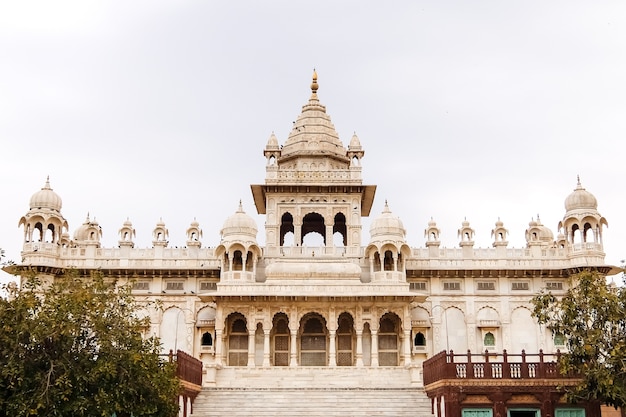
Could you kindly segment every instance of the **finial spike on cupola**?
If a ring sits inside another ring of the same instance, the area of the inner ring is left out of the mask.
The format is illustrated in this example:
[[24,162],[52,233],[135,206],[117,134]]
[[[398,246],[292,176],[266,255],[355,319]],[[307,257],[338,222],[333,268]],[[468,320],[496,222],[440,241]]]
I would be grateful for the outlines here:
[[242,200],[240,198],[239,203],[239,204],[237,212],[243,213],[244,212],[242,204]]
[[319,86],[317,82],[317,78],[318,78],[315,68],[314,67],[313,73],[311,86],[312,94],[312,98],[315,98],[318,90]]
[[50,181],[50,179],[49,174],[46,179],[46,181],[44,187],[43,186],[42,190],[51,190]]

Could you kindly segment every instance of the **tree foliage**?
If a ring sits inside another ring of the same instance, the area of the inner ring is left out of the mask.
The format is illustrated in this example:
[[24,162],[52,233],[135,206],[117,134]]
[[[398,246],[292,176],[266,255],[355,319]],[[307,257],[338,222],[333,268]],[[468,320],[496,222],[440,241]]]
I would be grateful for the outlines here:
[[0,416],[113,416],[139,416],[170,417],[177,414],[178,407],[179,382],[175,375],[174,365],[159,356],[160,348],[158,339],[141,337],[147,321],[136,316],[137,304],[131,294],[129,286],[120,286],[106,280],[98,273],[89,278],[82,278],[73,272],[59,278],[52,283],[44,283],[34,276],[27,278],[20,290],[4,288],[10,292],[8,299],[0,299]]
[[561,356],[560,369],[563,374],[576,374],[582,376],[582,383],[567,392],[568,401],[584,401],[595,400],[617,407],[626,407],[626,288],[613,285],[607,285],[605,277],[595,272],[585,271],[573,276],[569,290],[561,299],[548,292],[543,292],[533,298],[534,314],[540,324],[544,324],[556,335],[564,336],[568,354]]

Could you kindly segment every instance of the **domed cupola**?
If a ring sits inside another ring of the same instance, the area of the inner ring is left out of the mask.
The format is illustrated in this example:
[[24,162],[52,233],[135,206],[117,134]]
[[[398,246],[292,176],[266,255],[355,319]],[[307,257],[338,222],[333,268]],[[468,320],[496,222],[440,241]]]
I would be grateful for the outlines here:
[[317,94],[318,87],[317,74],[314,70],[311,88],[312,93],[308,103],[302,107],[302,112],[294,123],[291,131],[281,151],[281,155],[278,161],[280,166],[296,158],[296,168],[300,168],[305,165],[310,166],[312,159],[330,159],[334,162],[328,161],[329,166],[333,163],[346,168],[349,164],[350,160],[347,155],[347,151],[340,140],[330,117],[326,112],[326,108],[319,101]]
[[92,222],[88,213],[86,219],[83,223],[74,233],[74,243],[78,246],[84,246],[88,245],[93,246],[100,247],[100,240],[102,236],[102,230],[99,224],[95,219]]
[[581,185],[580,179],[578,176],[577,182],[577,186],[573,192],[566,198],[565,203],[566,214],[575,211],[583,210],[587,211],[592,210],[594,211],[597,210],[597,200],[594,195],[589,192]]
[[525,237],[527,242],[527,246],[530,247],[534,246],[549,247],[554,245],[554,236],[552,231],[547,227],[542,224],[540,220],[539,215],[537,215],[537,220],[531,219],[529,226],[525,233]]
[[278,140],[273,131],[268,140],[266,147],[264,151],[264,155],[267,160],[267,166],[276,166],[276,161],[281,155],[281,150],[279,145]]
[[118,242],[120,246],[134,247],[133,238],[137,235],[131,221],[127,217],[127,220],[123,224],[118,233],[119,237],[119,241]]
[[491,234],[494,239],[493,246],[496,247],[504,246],[505,248],[508,244],[507,237],[509,232],[504,226],[503,222],[502,222],[499,217],[495,224],[495,228],[493,228]]
[[258,230],[255,220],[244,212],[241,201],[240,200],[238,209],[235,214],[231,215],[225,222],[220,232],[223,241],[235,241],[254,242],[256,245],[256,238]]
[[54,192],[50,186],[49,177],[48,177],[44,186],[39,191],[32,195],[30,202],[30,210],[45,209],[49,209],[60,213],[62,206],[62,202],[61,198],[58,194]]
[[59,195],[54,192],[50,186],[49,178],[47,178],[44,187],[31,196],[28,213],[20,219],[19,226],[24,226],[24,251],[39,250],[39,243],[61,244],[62,234],[67,232],[68,224],[61,214],[62,201]]
[[360,160],[364,157],[364,153],[359,139],[355,132],[352,137],[349,145],[347,154],[351,161],[351,166],[360,166]]
[[601,216],[597,209],[598,204],[595,196],[583,188],[579,176],[577,179],[577,185],[573,192],[566,198],[565,203],[566,212],[563,219],[559,224],[559,233],[565,235],[566,241],[572,252],[576,252],[585,256],[591,251],[603,254],[602,233],[602,225],[609,227],[607,220]]
[[406,231],[401,220],[396,216],[393,215],[389,208],[387,201],[385,201],[385,207],[381,214],[371,222],[370,230],[371,242],[393,241],[405,243]]
[[202,238],[203,234],[202,230],[199,225],[199,222],[194,218],[186,232],[187,238],[187,247],[200,247],[201,243],[200,239]]

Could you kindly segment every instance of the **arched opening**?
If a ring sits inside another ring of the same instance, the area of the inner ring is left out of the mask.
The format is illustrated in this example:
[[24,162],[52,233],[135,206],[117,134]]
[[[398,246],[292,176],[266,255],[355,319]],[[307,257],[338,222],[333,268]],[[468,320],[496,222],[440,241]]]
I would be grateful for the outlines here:
[[364,366],[371,366],[371,350],[372,338],[370,326],[371,325],[367,322],[364,323],[362,338],[363,362]]
[[426,346],[426,340],[425,335],[421,332],[419,332],[415,335],[414,340],[414,346],[416,346],[421,347]]
[[259,322],[256,327],[254,338],[255,338],[254,343],[255,347],[254,356],[254,364],[252,365],[260,366],[263,364],[264,350],[264,335],[263,324]]
[[334,218],[333,231],[333,244],[336,246],[347,246],[347,233],[346,218],[343,213],[337,213]]
[[43,238],[43,227],[42,223],[38,222],[34,225],[34,230],[33,237],[32,241],[37,242],[41,242]]
[[300,326],[301,335],[300,336],[300,366],[327,366],[327,334],[326,323],[323,317],[316,313],[311,313],[304,316],[301,321]]
[[55,226],[52,224],[48,224],[48,225],[45,238],[44,241],[47,242],[53,243],[56,241],[55,236]]
[[338,366],[354,366],[354,347],[355,339],[354,341],[355,334],[353,324],[354,322],[352,317],[349,313],[343,312],[338,319],[338,326],[336,334],[336,349],[337,353],[336,360]]
[[308,235],[312,233],[318,233],[321,237],[320,245],[315,244],[318,242],[311,242],[310,246],[323,246],[326,244],[325,229],[325,224],[323,216],[317,213],[310,213],[304,216],[301,231],[302,231],[301,235],[302,239],[301,244],[305,244],[305,239]]
[[246,366],[248,362],[248,333],[246,321],[243,315],[236,313],[228,317],[228,364],[231,366]]
[[245,270],[249,272],[253,270],[253,266],[254,260],[253,255],[251,251],[248,251],[247,254],[246,262],[246,266]]
[[287,246],[286,240],[285,238],[288,233],[290,233],[290,240],[289,245],[293,245],[294,227],[293,220],[293,216],[288,212],[283,214],[281,218],[280,231],[280,246]]
[[393,255],[391,251],[387,250],[384,254],[384,270],[387,271],[393,271],[394,269],[394,262]]
[[232,266],[233,271],[239,271],[243,270],[243,262],[242,253],[240,250],[236,250],[233,254],[233,268]]
[[380,366],[398,366],[399,362],[399,341],[400,321],[398,316],[392,313],[386,313],[380,320],[380,325],[378,335],[378,348],[379,362]]
[[591,229],[592,231],[592,227],[590,223],[585,223],[583,227],[584,229],[582,238],[583,242],[593,242],[595,241],[595,237],[593,236],[592,235],[590,239],[589,232]]
[[290,350],[290,331],[288,325],[289,321],[287,315],[283,313],[279,313],[274,316],[272,330],[271,334],[273,351],[272,354],[273,357],[272,362],[274,366],[289,366]]
[[324,237],[320,234],[316,232],[308,232],[303,238],[302,245],[308,247],[315,248],[324,246]]
[[212,346],[213,344],[213,338],[211,333],[209,332],[204,332],[201,339],[201,346]]
[[373,263],[374,272],[378,272],[381,271],[381,264],[380,253],[375,251]]
[[495,347],[495,337],[493,333],[491,332],[487,332],[484,337],[484,346],[487,347]]
[[581,232],[578,224],[574,224],[572,227],[572,234],[571,232],[572,239],[572,243],[582,243],[582,234]]

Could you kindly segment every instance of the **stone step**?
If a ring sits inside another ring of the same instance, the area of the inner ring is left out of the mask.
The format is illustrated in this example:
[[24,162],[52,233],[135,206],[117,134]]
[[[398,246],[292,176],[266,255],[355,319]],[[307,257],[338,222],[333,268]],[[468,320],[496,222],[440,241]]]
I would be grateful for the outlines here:
[[252,416],[301,417],[356,416],[432,417],[430,401],[422,388],[365,389],[357,388],[316,388],[312,389],[268,388],[204,388],[194,402],[192,417],[232,416],[237,417]]
[[265,368],[228,367],[217,370],[213,386],[223,388],[264,388],[268,387],[275,388],[404,388],[421,386],[421,382],[418,384],[412,381],[410,371],[404,368],[393,367],[385,368],[358,368],[354,367],[338,368],[323,367],[317,368],[308,367],[290,368],[269,367]]

